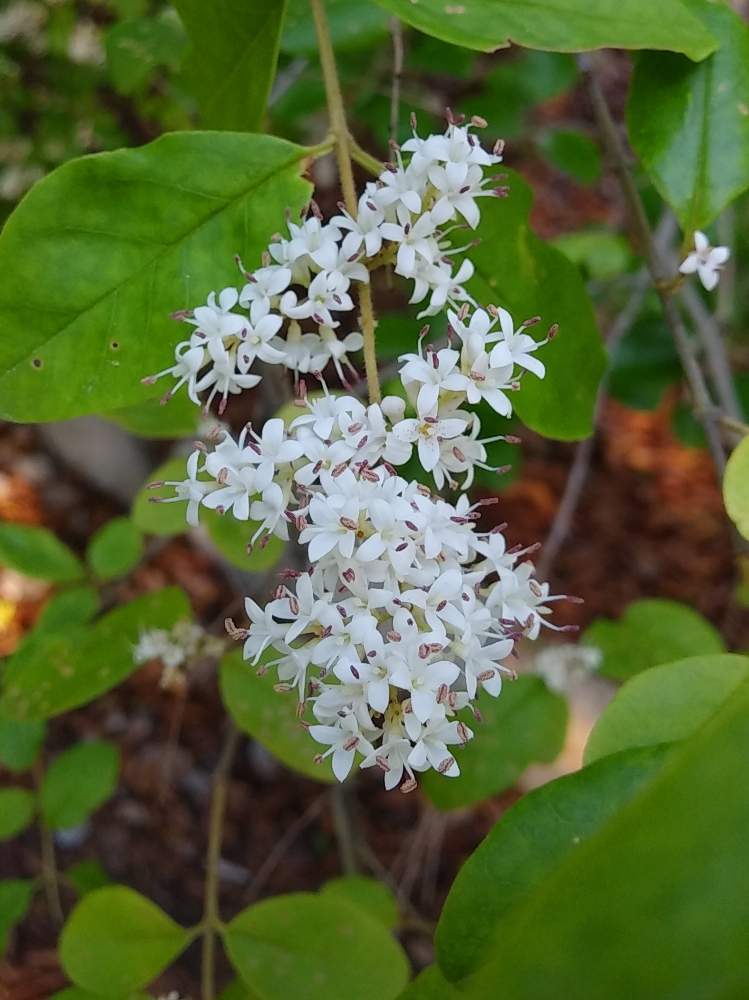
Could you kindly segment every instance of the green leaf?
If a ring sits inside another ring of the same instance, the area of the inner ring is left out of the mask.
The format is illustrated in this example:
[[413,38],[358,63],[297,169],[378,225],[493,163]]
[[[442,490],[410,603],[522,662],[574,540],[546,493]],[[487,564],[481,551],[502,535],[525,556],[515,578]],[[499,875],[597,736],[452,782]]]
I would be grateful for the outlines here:
[[119,517],[108,522],[92,537],[87,550],[87,561],[98,578],[107,580],[126,575],[140,560],[143,550],[143,538],[135,524],[128,517]]
[[629,269],[632,257],[628,242],[620,234],[595,228],[590,228],[560,235],[552,241],[552,245],[561,251],[574,263],[585,270],[590,277],[598,280],[616,278]]
[[76,586],[53,595],[43,608],[35,624],[32,635],[42,632],[49,632],[58,631],[85,624],[94,616],[99,606],[99,598],[96,590],[89,586]]
[[584,184],[589,185],[597,182],[601,172],[601,161],[598,146],[585,134],[570,130],[556,129],[544,133],[540,140],[540,146],[549,161],[558,169]]
[[627,115],[631,143],[658,191],[673,209],[689,238],[694,230],[706,227],[726,205],[749,186],[749,29],[743,19],[723,3],[708,3],[703,0],[684,0],[686,7],[701,19],[720,44],[716,52],[703,62],[696,65],[677,55],[644,54],[637,60],[633,77]]
[[108,742],[89,742],[80,744],[58,755],[47,769],[40,791],[41,812],[47,826],[53,830],[66,829],[80,825],[102,804],[111,796],[116,786],[120,762],[118,749]]
[[122,885],[99,889],[87,895],[76,905],[63,930],[60,943],[60,957],[66,973],[78,985],[93,992],[109,997],[119,996],[144,986],[156,977],[188,944],[191,936],[148,899]]
[[[356,0],[356,4],[348,0],[324,0],[329,30],[332,42],[337,52],[369,46],[386,37],[388,33],[388,15],[368,0]],[[309,0],[289,0],[287,14],[281,39],[281,47],[284,52],[294,56],[318,54],[318,44]]]
[[596,326],[592,306],[577,268],[561,253],[535,236],[528,227],[532,193],[526,183],[514,172],[508,171],[510,192],[507,198],[486,200],[482,205],[482,218],[475,234],[482,242],[470,252],[477,272],[467,287],[483,305],[493,303],[508,308],[517,322],[537,315],[541,315],[541,331],[557,322],[560,328],[556,338],[537,353],[547,368],[546,378],[524,377],[520,390],[512,395],[513,408],[528,427],[546,436],[566,440],[577,440],[591,434],[594,406],[599,382],[605,367],[605,355]]
[[470,806],[510,787],[527,766],[533,762],[553,760],[562,748],[566,729],[567,709],[565,700],[548,689],[539,677],[525,674],[513,682],[505,684],[497,699],[482,695],[479,705],[483,721],[479,723],[467,716],[466,721],[474,731],[474,738],[464,747],[457,747],[455,757],[462,773],[456,778],[426,772],[421,779],[423,790],[439,809],[452,809]]
[[[102,994],[90,992],[79,987],[68,987],[54,994],[49,1000],[101,1000]],[[108,1000],[152,1000],[151,995],[138,991],[134,992],[128,992],[126,995],[115,998],[107,993]]]
[[201,0],[173,0],[193,44],[185,59],[185,80],[198,102],[202,123],[205,127],[241,131],[256,131],[262,126],[264,111],[276,70],[280,34],[286,5],[285,0],[252,0],[251,5],[244,0],[213,0],[208,4]]
[[643,599],[629,604],[620,620],[597,619],[586,629],[580,640],[581,644],[598,648],[604,655],[598,672],[616,679],[625,679],[654,666],[692,655],[722,653],[726,649],[722,637],[710,623],[689,606],[665,599]]
[[617,345],[612,356],[609,383],[609,392],[615,399],[634,409],[653,410],[659,405],[667,388],[681,381],[683,374],[670,332],[665,325],[661,315],[645,314],[637,320]]
[[33,795],[25,789],[19,788],[0,789],[0,840],[11,839],[27,827],[33,817],[35,809],[35,800]]
[[512,43],[532,48],[569,52],[602,48],[663,49],[682,52],[695,59],[702,59],[716,48],[715,41],[699,20],[688,11],[679,0],[667,0],[656,8],[645,0],[587,0],[582,6],[579,0],[466,0],[458,4],[447,5],[441,0],[376,0],[379,4],[419,30],[446,41],[481,51],[489,52]]
[[378,920],[328,894],[297,893],[268,899],[245,909],[224,928],[224,940],[231,962],[242,978],[266,1000],[287,1000],[291,997],[303,997],[307,1000],[328,1000],[332,997],[345,997],[349,1000],[387,1000],[398,996],[408,979],[408,964],[402,949]]
[[255,992],[251,990],[240,979],[235,979],[223,990],[219,997],[219,1000],[262,1000]]
[[18,773],[28,770],[35,761],[44,738],[45,727],[43,722],[30,722],[9,718],[0,718],[0,763],[10,771]]
[[397,927],[399,916],[397,900],[390,889],[383,883],[374,879],[358,875],[346,875],[328,881],[320,888],[320,893],[348,903],[379,921],[390,931]]
[[2,522],[0,526],[0,563],[28,576],[57,583],[66,583],[80,579],[84,573],[83,567],[71,550],[46,528],[7,522]]
[[[237,726],[260,743],[286,766],[314,780],[329,783],[336,782],[329,759],[316,765],[313,758],[323,748],[313,740],[300,723],[296,713],[298,702],[295,692],[278,693],[274,689],[274,669],[261,677],[257,676],[254,667],[242,658],[241,650],[225,656],[220,665],[220,685],[223,702]],[[277,655],[271,650],[261,658],[266,661]]]
[[749,658],[731,654],[696,656],[652,668],[628,681],[602,713],[591,733],[585,748],[584,760],[588,763],[628,748],[682,740],[690,736],[719,710],[749,676]]
[[239,252],[247,265],[258,260],[287,208],[297,213],[309,197],[310,185],[299,177],[307,152],[302,148],[269,136],[228,133],[196,132],[168,134],[145,146],[87,156],[64,164],[36,185],[10,217],[0,237],[0,268],[4,276],[0,305],[0,398],[0,417],[18,421],[46,421],[135,405],[163,392],[165,387],[140,385],[140,378],[171,365],[175,345],[183,335],[169,316],[173,310],[198,305],[210,291],[237,279],[232,257]]
[[0,714],[24,720],[46,719],[88,702],[115,686],[137,669],[132,652],[142,629],[171,628],[177,621],[189,618],[189,606],[183,593],[175,586],[144,595],[110,612],[88,627],[77,627],[63,633],[43,634],[26,644],[9,662],[4,675],[3,693],[0,697]]
[[423,969],[401,994],[399,1000],[459,1000],[461,994],[445,978],[437,965],[431,965]]
[[705,728],[670,752],[660,772],[595,835],[573,850],[552,873],[538,882],[520,906],[513,907],[496,927],[486,952],[487,965],[464,984],[464,995],[478,1000],[500,995],[519,1000],[557,1000],[561,997],[593,996],[611,998],[702,1000],[706,997],[743,997],[749,990],[749,966],[746,961],[746,928],[749,923],[749,895],[746,891],[746,830],[749,823],[749,790],[740,773],[749,752],[749,684],[745,683]]
[[178,393],[163,406],[158,398],[150,399],[135,405],[100,414],[106,419],[141,437],[157,439],[189,437],[195,435],[202,412],[189,398],[186,393]]
[[146,84],[156,68],[162,65],[174,70],[178,68],[186,45],[186,39],[181,24],[171,11],[166,11],[159,17],[139,17],[115,23],[108,31],[106,37],[106,49],[109,74],[115,89],[121,94],[130,95]]
[[111,880],[98,861],[91,859],[78,862],[65,870],[65,879],[70,882],[81,897],[95,890],[102,888],[111,884]]
[[[238,521],[230,515],[221,515],[207,508],[200,511],[200,522],[211,540],[224,558],[234,566],[248,572],[261,572],[271,568],[279,561],[285,550],[285,543],[275,536],[271,536],[264,548],[256,545],[249,554],[246,546],[260,525],[256,521]],[[169,537],[189,530],[186,520],[186,505],[184,501],[169,503],[158,502],[159,498],[174,496],[174,488],[167,485],[153,489],[143,488],[136,496],[131,514],[134,524],[146,533]],[[159,482],[182,481],[186,478],[185,458],[174,457],[152,472],[148,482]]]
[[723,498],[728,515],[735,524],[738,531],[745,538],[749,538],[749,437],[744,437],[729,457],[726,467],[723,483]]
[[0,881],[0,957],[4,952],[8,943],[8,939],[12,928],[24,918],[30,904],[33,894],[33,884],[32,880],[13,879]]
[[592,838],[623,805],[632,799],[660,767],[665,756],[662,750],[638,750],[594,765],[546,784],[525,796],[504,815],[461,868],[444,905],[434,938],[439,966],[450,981],[461,980],[482,963],[494,927],[527,899],[550,871],[582,843]]

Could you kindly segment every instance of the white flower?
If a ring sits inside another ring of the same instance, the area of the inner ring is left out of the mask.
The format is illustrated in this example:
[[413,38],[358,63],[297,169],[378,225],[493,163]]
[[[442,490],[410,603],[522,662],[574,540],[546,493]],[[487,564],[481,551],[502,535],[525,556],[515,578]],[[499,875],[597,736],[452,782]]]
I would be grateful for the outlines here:
[[291,269],[283,266],[271,265],[257,270],[250,276],[249,281],[239,293],[239,304],[250,309],[250,319],[254,323],[269,312],[275,299],[283,293],[289,286],[292,276]]
[[240,336],[242,342],[238,349],[238,368],[241,373],[246,373],[252,365],[256,358],[267,363],[281,363],[284,359],[284,353],[270,343],[273,339],[283,323],[282,316],[271,313],[261,315],[259,309],[256,312],[257,320],[250,323],[241,331]]
[[516,332],[510,313],[504,309],[498,310],[501,333],[492,333],[487,338],[487,342],[498,341],[490,353],[490,364],[497,369],[514,364],[531,372],[541,378],[545,377],[545,367],[541,361],[531,355],[543,344],[536,341],[524,332],[528,324],[523,324]]
[[430,412],[436,408],[440,392],[460,392],[467,387],[467,379],[459,370],[460,353],[446,348],[436,352],[428,349],[426,357],[421,354],[408,354],[400,356],[399,361],[405,362],[400,371],[401,380],[407,390],[410,383],[420,383],[417,399],[417,406],[420,412]]
[[343,781],[349,773],[357,750],[366,756],[372,752],[372,746],[361,734],[354,714],[349,714],[340,720],[336,726],[316,725],[310,726],[309,732],[313,739],[330,747],[317,758],[323,760],[332,754],[332,769],[339,781]]
[[406,418],[394,426],[393,435],[399,441],[411,444],[416,443],[420,463],[426,471],[431,472],[437,467],[440,461],[440,441],[459,436],[465,430],[466,424],[464,420],[455,418],[441,419],[434,410],[421,414],[416,418]]
[[409,763],[416,771],[422,771],[431,767],[440,773],[454,778],[460,774],[460,769],[453,755],[447,750],[448,746],[465,743],[473,734],[464,724],[454,721],[449,721],[444,715],[436,714],[423,725],[419,725],[417,729],[407,723],[409,727],[409,736],[415,744],[408,758]]
[[334,328],[340,325],[331,317],[334,311],[348,311],[353,309],[353,301],[347,292],[348,282],[338,271],[321,271],[312,280],[309,286],[307,299],[299,302],[295,293],[289,290],[282,297],[280,307],[284,314],[295,319],[313,318],[318,324]]
[[195,308],[192,317],[186,317],[185,321],[196,328],[193,336],[211,341],[217,340],[222,341],[225,337],[238,337],[248,321],[243,317],[231,312],[232,307],[237,304],[239,296],[236,288],[225,288],[220,293],[217,305],[216,300],[216,295],[213,291],[208,295],[207,305]]
[[691,274],[697,272],[699,278],[706,290],[713,290],[718,284],[721,269],[730,257],[730,249],[724,246],[712,247],[706,235],[700,231],[695,231],[694,235],[695,251],[691,252],[679,266],[679,271],[684,274]]
[[396,273],[408,278],[414,273],[418,257],[432,264],[439,255],[439,247],[434,238],[436,227],[429,213],[425,213],[412,223],[405,212],[400,212],[397,223],[384,223],[381,228],[384,238],[399,244],[396,259]]

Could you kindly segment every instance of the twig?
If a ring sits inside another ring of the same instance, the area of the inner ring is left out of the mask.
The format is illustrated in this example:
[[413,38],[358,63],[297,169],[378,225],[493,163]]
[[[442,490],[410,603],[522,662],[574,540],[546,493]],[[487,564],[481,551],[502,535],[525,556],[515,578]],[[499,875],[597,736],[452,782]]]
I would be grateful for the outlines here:
[[294,842],[319,814],[326,800],[326,795],[319,795],[307,808],[284,832],[267,856],[251,882],[249,893],[249,902],[253,901],[259,894],[273,872],[282,860]]
[[[353,174],[350,135],[346,120],[345,111],[326,14],[322,0],[310,0],[316,32],[331,129],[335,144],[335,150],[343,199],[348,212],[355,217],[357,213],[357,200]],[[370,286],[366,283],[361,283],[359,293],[361,330],[364,342],[363,349],[370,403],[380,402],[381,397],[375,347],[375,325]]]
[[399,120],[401,80],[404,61],[404,50],[402,25],[398,16],[390,19],[390,26],[393,48],[393,69],[390,110],[390,141],[397,141]]
[[[50,916],[58,926],[62,926],[64,919],[59,886],[59,876],[56,861],[53,833],[40,815],[38,822],[40,836],[41,858],[41,875]],[[40,792],[43,776],[42,764],[38,760],[33,769],[33,775],[38,797]]]
[[698,293],[691,285],[685,285],[681,290],[681,299],[694,324],[698,336],[701,342],[709,369],[712,383],[722,411],[735,420],[741,421],[744,415],[736,389],[722,334],[716,317],[711,313]]
[[639,193],[629,166],[623,144],[604,95],[594,75],[591,56],[579,58],[579,63],[586,79],[594,113],[603,144],[611,159],[618,175],[623,195],[629,211],[629,215],[654,285],[660,299],[665,320],[673,338],[692,396],[695,414],[703,427],[711,454],[718,473],[722,477],[727,459],[716,421],[711,415],[714,408],[702,371],[696,359],[692,343],[686,330],[677,306],[672,296],[674,275],[669,270],[655,243]]
[[216,931],[221,925],[218,900],[219,882],[218,876],[228,775],[239,738],[239,731],[230,722],[224,743],[213,777],[213,784],[210,808],[208,842],[206,856],[206,872],[204,894],[202,951],[201,962],[201,995],[204,1000],[215,1000],[215,947]]
[[333,786],[330,791],[330,798],[334,823],[343,872],[348,875],[355,874],[360,870],[357,862],[356,837],[351,812],[351,802],[349,797],[352,786],[350,782],[342,782]]

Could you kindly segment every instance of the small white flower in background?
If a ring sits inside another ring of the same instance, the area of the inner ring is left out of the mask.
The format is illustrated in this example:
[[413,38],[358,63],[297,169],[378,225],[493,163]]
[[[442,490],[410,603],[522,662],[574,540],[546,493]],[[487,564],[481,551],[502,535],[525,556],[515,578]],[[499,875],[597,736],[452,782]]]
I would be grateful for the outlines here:
[[730,257],[730,249],[724,246],[712,247],[706,235],[700,231],[695,231],[694,236],[695,250],[688,255],[678,268],[682,274],[691,274],[696,272],[702,284],[707,291],[712,290],[717,286],[720,276],[720,271]]
[[150,661],[159,660],[163,666],[160,684],[163,688],[175,690],[184,687],[185,679],[179,668],[188,666],[191,661],[204,657],[216,657],[221,655],[225,647],[225,640],[208,634],[200,625],[187,621],[179,621],[170,630],[160,629],[142,630],[132,653],[133,661],[138,666]]
[[534,664],[535,672],[541,676],[551,690],[564,695],[591,676],[600,666],[602,659],[602,651],[595,647],[566,643],[545,646],[535,657]]

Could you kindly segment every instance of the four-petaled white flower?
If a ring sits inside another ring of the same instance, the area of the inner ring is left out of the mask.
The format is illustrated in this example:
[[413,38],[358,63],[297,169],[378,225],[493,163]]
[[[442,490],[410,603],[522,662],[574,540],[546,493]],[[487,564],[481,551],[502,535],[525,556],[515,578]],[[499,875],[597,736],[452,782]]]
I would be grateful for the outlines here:
[[712,247],[709,242],[708,238],[702,231],[695,231],[694,236],[695,250],[688,255],[679,267],[679,271],[684,274],[697,273],[700,280],[706,290],[712,290],[717,286],[722,268],[730,257],[730,249],[724,246]]

